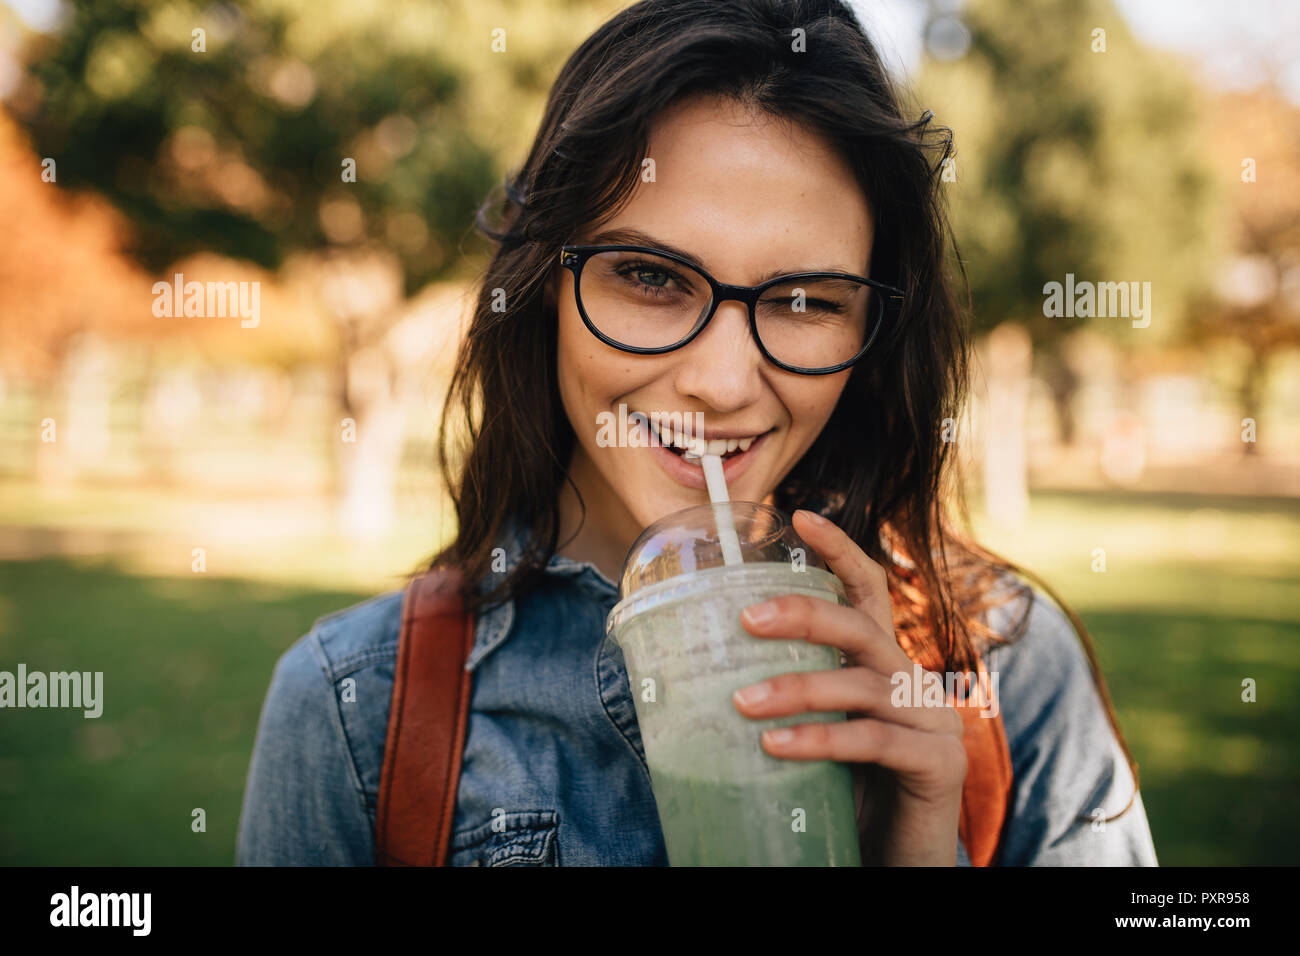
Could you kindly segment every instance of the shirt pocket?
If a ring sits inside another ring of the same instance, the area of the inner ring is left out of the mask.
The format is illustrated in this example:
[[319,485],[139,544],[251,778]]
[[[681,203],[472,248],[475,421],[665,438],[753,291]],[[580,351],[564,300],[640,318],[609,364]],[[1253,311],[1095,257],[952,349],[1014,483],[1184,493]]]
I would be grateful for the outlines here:
[[454,833],[451,840],[450,861],[451,866],[559,866],[558,817],[556,811],[530,811],[498,812],[481,824]]

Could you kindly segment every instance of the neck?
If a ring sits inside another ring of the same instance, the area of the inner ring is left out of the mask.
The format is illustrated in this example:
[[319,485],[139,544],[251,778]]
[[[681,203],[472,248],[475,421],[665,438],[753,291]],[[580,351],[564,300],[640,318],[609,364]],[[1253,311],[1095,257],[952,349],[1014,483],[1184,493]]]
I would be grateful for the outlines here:
[[[560,491],[560,510],[561,520],[559,553],[574,560],[591,563],[613,582],[618,583],[623,561],[636,538],[643,529],[581,448],[575,447],[568,474],[573,484],[564,481]],[[573,485],[577,487],[586,506],[585,521]]]

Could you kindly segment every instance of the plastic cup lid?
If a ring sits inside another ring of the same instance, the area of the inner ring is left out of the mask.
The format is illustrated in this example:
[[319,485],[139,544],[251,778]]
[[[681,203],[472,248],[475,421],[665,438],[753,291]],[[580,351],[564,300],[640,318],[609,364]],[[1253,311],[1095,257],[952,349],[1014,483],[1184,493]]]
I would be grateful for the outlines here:
[[645,588],[691,573],[726,566],[718,528],[717,509],[730,509],[744,564],[772,563],[826,570],[825,562],[796,534],[789,516],[774,507],[750,501],[732,501],[724,505],[704,504],[674,512],[648,526],[635,541],[623,563],[619,585],[619,599],[623,601]]

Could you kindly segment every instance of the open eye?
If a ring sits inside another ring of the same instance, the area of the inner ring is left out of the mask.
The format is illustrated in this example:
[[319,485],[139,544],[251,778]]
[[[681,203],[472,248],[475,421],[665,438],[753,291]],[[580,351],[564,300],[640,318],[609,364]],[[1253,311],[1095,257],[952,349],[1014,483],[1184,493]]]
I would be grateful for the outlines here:
[[617,275],[638,289],[657,295],[663,290],[674,288],[681,291],[689,291],[690,283],[675,270],[665,267],[661,262],[633,261],[621,265],[615,270]]

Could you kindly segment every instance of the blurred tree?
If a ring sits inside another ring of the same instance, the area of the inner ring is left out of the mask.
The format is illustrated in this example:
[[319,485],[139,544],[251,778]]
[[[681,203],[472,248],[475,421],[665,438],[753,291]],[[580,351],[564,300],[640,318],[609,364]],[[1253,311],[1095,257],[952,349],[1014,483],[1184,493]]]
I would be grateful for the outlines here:
[[165,325],[150,315],[147,274],[120,252],[120,245],[130,232],[123,216],[96,195],[69,195],[41,179],[44,168],[8,115],[0,111],[0,221],[11,226],[0,265],[0,372],[23,376],[44,385],[57,376],[68,346],[91,327],[108,336],[158,335]]
[[[60,183],[70,188],[93,187],[128,214],[138,226],[132,251],[155,272],[188,253],[206,250],[276,268],[295,249],[389,243],[401,256],[409,287],[421,284],[447,267],[450,247],[494,178],[491,151],[480,141],[459,97],[462,80],[431,47],[437,20],[429,13],[423,47],[384,21],[384,4],[374,5],[367,17],[343,16],[329,4],[261,3],[199,7],[164,0],[127,5],[100,3],[76,5],[65,28],[33,46],[30,72],[36,87],[15,101],[40,153],[57,161]],[[355,182],[346,181],[345,161],[355,161]]]
[[[1188,316],[1203,305],[1210,287],[1216,197],[1200,115],[1207,100],[1177,58],[1137,45],[1110,0],[971,0],[963,5],[930,0],[926,60],[918,85],[922,99],[954,133],[956,152],[949,185],[954,225],[971,285],[976,330],[986,331],[1006,320],[1024,323],[1032,335],[1038,372],[1054,390],[1063,440],[1073,440],[1070,400],[1076,383],[1058,348],[1067,332],[1084,323],[1124,339],[1128,349],[1168,342],[1184,333]],[[1078,282],[1151,282],[1151,326],[1136,329],[1125,318],[1073,318],[1044,316],[1045,283],[1066,281],[1067,272]]]
[[68,195],[41,177],[50,170],[32,152],[26,138],[7,114],[0,110],[0,222],[11,224],[0,261],[0,374],[27,381],[37,394],[36,419],[30,425],[36,478],[47,485],[72,480],[81,466],[102,456],[108,430],[111,371],[104,361],[104,341],[112,338],[142,341],[168,334],[169,329],[149,312],[148,275],[119,250],[124,236],[130,232],[124,217],[101,197],[93,194]]
[[155,274],[187,256],[208,252],[274,269],[307,256],[315,260],[321,311],[335,323],[341,409],[371,441],[363,454],[340,454],[344,517],[370,511],[368,531],[377,534],[392,518],[384,509],[364,509],[358,499],[394,483],[402,437],[386,425],[403,390],[391,381],[402,374],[383,345],[407,295],[436,278],[473,274],[473,259],[487,248],[472,228],[477,204],[522,157],[522,149],[539,121],[547,88],[564,57],[600,20],[623,4],[585,0],[540,0],[523,5],[505,0],[385,0],[364,4],[335,0],[257,0],[195,4],[179,0],[74,3],[56,34],[35,36],[29,47],[27,77],[10,98],[11,107],[30,132],[39,155],[56,161],[60,187],[97,190],[128,216],[134,226],[128,251]]
[[[1191,330],[1197,341],[1210,345],[1226,336],[1245,343],[1248,353],[1239,390],[1240,416],[1259,421],[1267,362],[1275,351],[1286,346],[1300,346],[1300,108],[1286,100],[1274,86],[1257,90],[1227,93],[1220,98],[1212,111],[1214,132],[1212,153],[1220,179],[1230,184],[1231,207],[1222,228],[1232,241],[1234,250],[1217,274],[1217,299],[1195,317]],[[1259,441],[1243,442],[1243,454],[1255,454]]]

